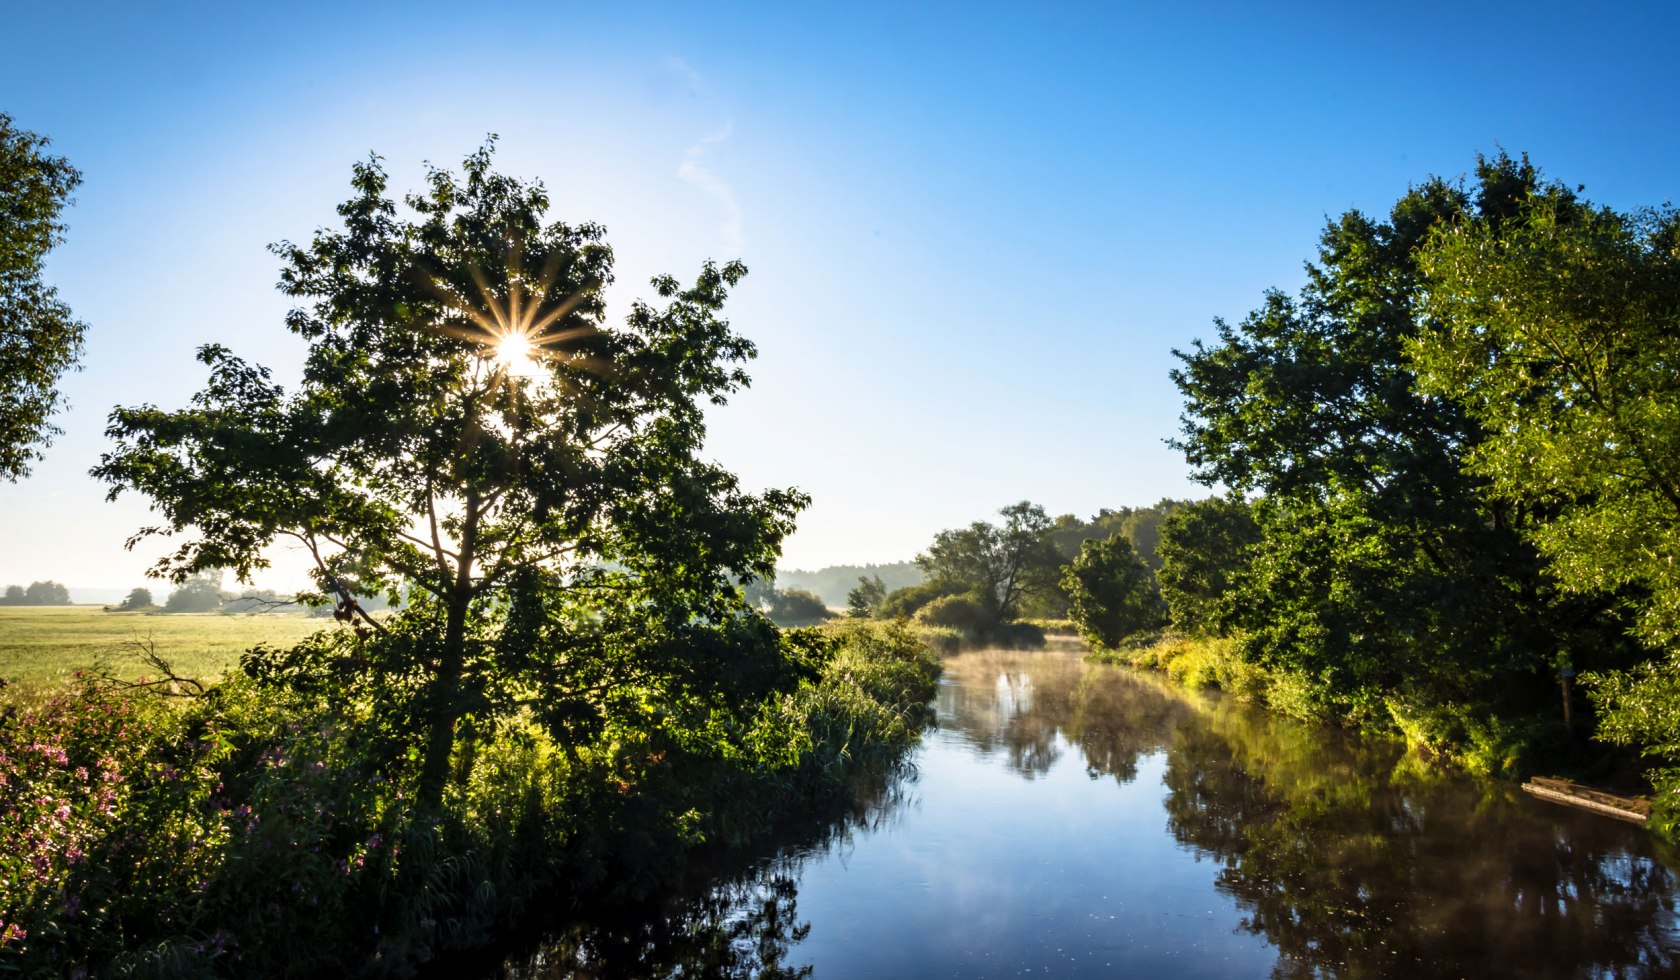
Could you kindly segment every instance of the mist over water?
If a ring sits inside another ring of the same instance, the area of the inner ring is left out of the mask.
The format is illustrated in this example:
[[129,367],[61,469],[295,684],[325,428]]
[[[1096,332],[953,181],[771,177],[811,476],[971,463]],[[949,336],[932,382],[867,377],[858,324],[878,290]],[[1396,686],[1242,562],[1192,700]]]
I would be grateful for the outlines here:
[[1671,976],[1680,966],[1675,867],[1638,827],[1529,799],[1514,788],[1431,771],[1393,745],[1294,722],[1216,697],[1188,694],[1131,671],[1083,662],[1074,653],[981,651],[950,658],[938,697],[939,729],[928,734],[909,771],[876,788],[851,813],[645,921],[569,929],[508,958],[499,972],[507,977],[752,975],[1001,977],[1030,973],[1063,977]]

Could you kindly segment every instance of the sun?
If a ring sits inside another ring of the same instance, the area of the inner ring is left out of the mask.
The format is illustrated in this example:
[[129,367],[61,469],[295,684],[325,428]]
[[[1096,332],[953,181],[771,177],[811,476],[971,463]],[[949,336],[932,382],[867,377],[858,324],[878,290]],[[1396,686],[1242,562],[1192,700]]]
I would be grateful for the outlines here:
[[524,379],[536,379],[544,374],[540,347],[527,332],[514,330],[504,333],[495,341],[493,363],[497,369],[511,376]]

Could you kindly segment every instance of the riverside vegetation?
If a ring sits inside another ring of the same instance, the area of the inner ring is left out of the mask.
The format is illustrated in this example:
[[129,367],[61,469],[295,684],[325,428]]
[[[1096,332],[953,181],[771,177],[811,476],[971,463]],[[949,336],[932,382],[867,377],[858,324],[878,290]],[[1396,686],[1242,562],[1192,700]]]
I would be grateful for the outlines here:
[[1502,155],[1480,161],[1469,184],[1431,179],[1409,191],[1383,220],[1352,211],[1330,222],[1299,297],[1276,292],[1238,325],[1217,322],[1217,341],[1182,352],[1174,379],[1187,399],[1179,446],[1204,482],[1226,486],[1231,495],[1180,508],[1161,525],[1158,611],[1133,617],[1119,633],[1084,625],[1109,658],[1163,668],[1185,683],[1218,685],[1292,714],[1402,736],[1415,747],[1483,773],[1517,777],[1543,769],[1625,780],[1629,761],[1604,743],[1641,752],[1655,793],[1652,829],[1672,839],[1680,829],[1680,685],[1675,682],[1677,582],[1670,559],[1680,541],[1679,361],[1674,352],[1680,315],[1680,215],[1670,208],[1623,213],[1592,205],[1524,160]]
[[[939,666],[907,632],[892,627],[782,632],[745,600],[740,585],[767,576],[806,496],[792,489],[744,493],[733,475],[701,459],[705,412],[748,382],[741,365],[755,350],[718,315],[743,266],[707,264],[691,286],[656,278],[657,303],[635,303],[621,327],[606,324],[602,297],[613,259],[598,226],[545,223],[547,191],[493,172],[489,144],[456,172],[431,168],[424,191],[393,201],[377,157],[357,167],[339,229],[322,229],[308,245],[280,244],[283,290],[302,302],[286,323],[309,346],[301,383],[291,392],[221,345],[199,351],[210,380],[184,409],[116,408],[98,478],[147,498],[160,518],[132,540],[177,539],[153,571],[179,585],[226,568],[247,581],[276,538],[293,540],[314,557],[315,590],[301,600],[333,608],[337,623],[298,642],[259,646],[207,691],[160,659],[154,684],[96,672],[71,691],[4,711],[0,734],[0,969],[30,975],[232,976],[406,973],[439,953],[481,945],[537,904],[578,910],[643,898],[676,877],[693,849],[748,843],[786,811],[809,809],[901,756],[921,727]],[[370,599],[382,596],[400,609],[375,615]]]
[[1669,207],[1624,213],[1593,205],[1522,158],[1483,158],[1469,183],[1432,178],[1407,192],[1381,220],[1353,211],[1329,223],[1299,297],[1275,291],[1239,325],[1216,320],[1217,339],[1182,352],[1173,378],[1186,400],[1178,446],[1203,482],[1227,488],[1227,496],[1078,521],[1023,502],[1003,510],[1004,522],[942,532],[917,562],[926,580],[889,593],[865,576],[849,598],[854,616],[907,616],[947,644],[1009,642],[1022,616],[1068,617],[1103,658],[1163,669],[1185,684],[1220,687],[1291,715],[1404,738],[1415,750],[1483,774],[1519,778],[1543,769],[1655,792],[1652,828],[1664,837],[1680,836],[1680,582],[1670,558],[1680,547],[1680,333],[1680,213]]

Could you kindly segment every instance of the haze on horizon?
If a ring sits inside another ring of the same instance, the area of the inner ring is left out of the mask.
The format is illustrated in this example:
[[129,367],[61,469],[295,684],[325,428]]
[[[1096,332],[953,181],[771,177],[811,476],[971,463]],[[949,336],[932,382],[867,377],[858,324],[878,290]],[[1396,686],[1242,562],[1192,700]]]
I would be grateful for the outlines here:
[[[87,471],[105,448],[104,418],[114,404],[180,405],[205,379],[192,351],[212,340],[292,378],[303,348],[286,330],[270,244],[333,222],[354,162],[381,153],[398,192],[417,186],[425,159],[450,167],[496,132],[500,170],[547,182],[556,220],[602,222],[619,260],[608,316],[617,318],[658,272],[690,279],[705,259],[743,258],[751,270],[726,314],[760,349],[751,387],[713,416],[708,449],[753,487],[797,485],[815,497],[781,563],[794,568],[907,560],[940,529],[983,518],[1024,497],[1064,514],[1206,494],[1165,440],[1178,428],[1171,352],[1258,305],[1266,288],[1296,288],[1325,218],[1355,206],[1380,211],[1428,174],[1458,175],[1502,147],[1615,207],[1639,206],[1670,195],[1680,134],[1666,91],[1677,12],[1655,5],[1525,7],[1522,15],[1439,4],[1367,11],[1326,4],[1215,7],[1193,12],[1074,5],[1035,15],[998,8],[853,6],[840,10],[488,4],[462,22],[459,7],[427,3],[246,10],[218,5],[27,7],[8,14],[17,31],[0,63],[0,108],[53,143],[86,177],[47,275],[89,330],[83,371],[65,378],[64,431],[28,479],[0,487],[0,586],[51,578],[79,589],[136,587],[165,543],[121,544],[150,517],[133,495],[109,505]],[[260,586],[300,585],[302,561],[282,555]]]

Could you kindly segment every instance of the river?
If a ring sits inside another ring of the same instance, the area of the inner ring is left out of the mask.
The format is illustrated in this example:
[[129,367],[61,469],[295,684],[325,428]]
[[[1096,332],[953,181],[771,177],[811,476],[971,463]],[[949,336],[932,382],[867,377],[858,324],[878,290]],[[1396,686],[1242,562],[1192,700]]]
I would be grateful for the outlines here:
[[1614,977],[1673,976],[1680,972],[1676,864],[1638,827],[1528,798],[1514,787],[1438,772],[1403,754],[1396,745],[1293,722],[1220,697],[1180,691],[1149,675],[1084,662],[1075,653],[979,651],[948,658],[937,701],[938,719],[903,774],[872,790],[849,816],[803,836],[652,921],[565,932],[507,958],[499,975],[524,980],[569,976],[1015,977]]

